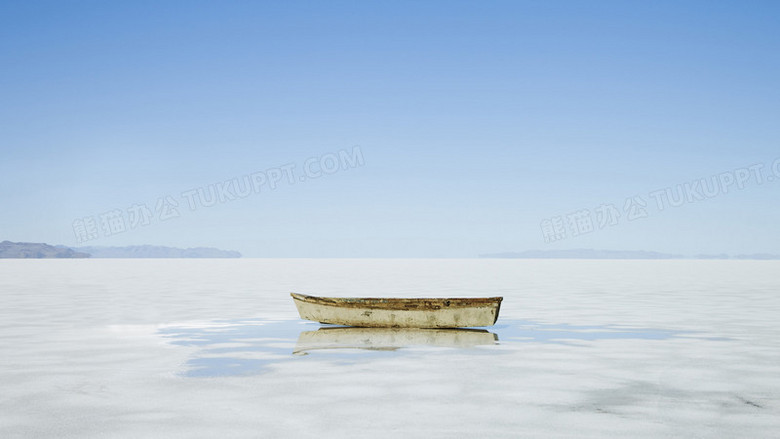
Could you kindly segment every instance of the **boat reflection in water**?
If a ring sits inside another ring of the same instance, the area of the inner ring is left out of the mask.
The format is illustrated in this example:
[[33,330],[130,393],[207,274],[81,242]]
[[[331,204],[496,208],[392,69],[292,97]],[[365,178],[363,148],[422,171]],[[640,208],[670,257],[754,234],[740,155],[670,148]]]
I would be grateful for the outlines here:
[[293,355],[305,355],[310,351],[316,350],[337,349],[396,350],[404,347],[417,346],[424,346],[462,348],[497,344],[499,336],[486,330],[478,329],[425,329],[403,328],[373,328],[351,327],[323,327],[317,330],[300,332]]

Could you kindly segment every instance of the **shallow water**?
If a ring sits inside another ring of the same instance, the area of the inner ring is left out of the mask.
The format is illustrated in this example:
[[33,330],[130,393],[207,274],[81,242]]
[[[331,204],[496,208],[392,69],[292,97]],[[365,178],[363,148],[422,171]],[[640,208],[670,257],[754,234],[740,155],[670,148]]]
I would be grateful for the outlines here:
[[392,356],[416,354],[431,355],[442,349],[470,350],[470,354],[478,353],[476,349],[494,348],[490,354],[499,355],[510,351],[503,348],[518,343],[566,343],[574,345],[580,341],[608,340],[613,339],[662,340],[679,337],[708,339],[690,331],[673,331],[658,329],[609,326],[581,326],[542,324],[530,321],[504,319],[489,329],[443,329],[352,328],[326,325],[298,320],[239,319],[235,320],[219,320],[195,325],[169,326],[160,329],[157,334],[175,345],[198,347],[181,372],[182,376],[203,377],[258,374],[267,371],[272,364],[298,360],[292,356],[327,353],[329,359],[352,359],[363,362],[363,356],[375,356],[382,351],[393,351]]
[[[415,437],[490,436],[505,437],[773,437],[780,428],[780,281],[780,262],[768,261],[387,260],[241,259],[237,260],[2,260],[0,266],[0,437],[288,437],[298,435],[392,437],[401,433]],[[328,328],[298,319],[289,291],[340,296],[505,296],[498,324],[480,331],[356,331],[350,328]]]

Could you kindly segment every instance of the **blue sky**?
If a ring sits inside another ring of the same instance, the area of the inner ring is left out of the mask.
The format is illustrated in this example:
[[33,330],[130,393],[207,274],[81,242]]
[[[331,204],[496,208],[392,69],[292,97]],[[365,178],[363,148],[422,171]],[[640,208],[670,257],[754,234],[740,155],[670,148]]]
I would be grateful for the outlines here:
[[[492,252],[586,247],[687,253],[780,253],[780,181],[752,181],[702,200],[659,210],[649,193],[761,163],[770,177],[780,148],[780,2],[410,2],[2,2],[0,10],[0,239],[71,245],[130,245],[213,246],[264,257],[469,257]],[[291,163],[300,173],[306,160],[357,148],[364,158],[362,165],[293,184],[191,211],[181,193]],[[154,205],[169,196],[178,203],[179,216],[162,220]],[[146,205],[153,215],[146,224],[129,225],[128,208]],[[646,201],[645,215],[629,220],[624,200],[638,196]],[[94,218],[98,236],[78,235],[73,221]],[[101,214],[122,211],[124,232],[101,223]],[[608,224],[594,209],[612,205],[622,215]],[[559,217],[562,222],[556,236],[545,235],[541,222]],[[593,229],[571,222],[573,212],[590,213]]]

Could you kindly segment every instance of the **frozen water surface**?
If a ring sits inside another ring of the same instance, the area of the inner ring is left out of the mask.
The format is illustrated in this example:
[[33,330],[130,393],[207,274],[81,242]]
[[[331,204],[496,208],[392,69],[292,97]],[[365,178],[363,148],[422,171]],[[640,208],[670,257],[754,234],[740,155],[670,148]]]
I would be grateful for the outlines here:
[[[638,437],[777,437],[780,421],[780,262],[768,261],[395,260],[117,260],[2,260],[0,269],[0,437],[384,437]],[[450,331],[355,330],[300,321],[288,292],[340,296],[505,296],[498,325],[480,330]]]

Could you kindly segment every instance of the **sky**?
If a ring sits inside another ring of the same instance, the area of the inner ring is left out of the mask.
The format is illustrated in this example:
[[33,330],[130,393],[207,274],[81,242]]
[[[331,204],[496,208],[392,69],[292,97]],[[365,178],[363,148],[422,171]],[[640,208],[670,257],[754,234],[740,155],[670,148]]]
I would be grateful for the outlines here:
[[482,253],[580,248],[654,251],[687,254],[780,252],[780,3],[769,1],[549,2],[448,0],[379,2],[3,1],[0,11],[0,240],[83,246],[163,245],[237,250],[250,257],[474,257]]

